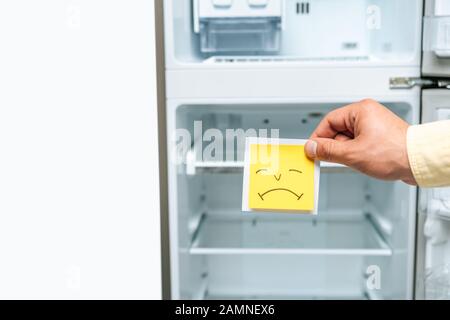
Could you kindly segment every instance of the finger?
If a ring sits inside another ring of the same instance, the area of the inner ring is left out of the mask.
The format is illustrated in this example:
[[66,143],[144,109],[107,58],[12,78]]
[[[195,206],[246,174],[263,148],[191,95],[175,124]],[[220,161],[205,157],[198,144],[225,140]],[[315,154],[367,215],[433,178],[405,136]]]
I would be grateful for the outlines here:
[[345,132],[349,135],[353,136],[355,119],[356,112],[360,105],[360,103],[355,103],[332,111],[328,114],[325,117],[319,124],[311,136],[311,138],[325,138],[334,139],[337,134]]
[[335,140],[345,142],[343,141],[348,141],[353,139],[344,133],[343,134],[339,133],[338,133],[335,138]]
[[322,138],[316,138],[308,141],[305,147],[305,153],[310,159],[324,161],[334,162],[342,164],[347,164],[353,145],[353,141],[341,141],[332,139]]

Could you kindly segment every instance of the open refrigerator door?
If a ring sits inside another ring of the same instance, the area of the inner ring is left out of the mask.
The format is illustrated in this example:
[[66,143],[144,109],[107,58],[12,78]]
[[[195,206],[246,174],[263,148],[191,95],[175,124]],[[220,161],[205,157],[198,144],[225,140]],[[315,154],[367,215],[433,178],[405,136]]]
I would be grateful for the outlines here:
[[[436,188],[434,189],[423,189],[419,190],[416,272],[416,287],[415,298],[420,299],[450,299],[450,188]],[[450,119],[450,92],[448,84],[450,80],[450,0],[425,0],[422,76],[431,79],[439,88],[422,90],[422,123]]]
[[[420,299],[450,299],[450,188],[438,188],[434,189],[420,189],[419,210],[418,247],[417,289],[416,297]],[[423,122],[446,120],[450,120],[450,90],[446,89],[431,89],[423,91]]]

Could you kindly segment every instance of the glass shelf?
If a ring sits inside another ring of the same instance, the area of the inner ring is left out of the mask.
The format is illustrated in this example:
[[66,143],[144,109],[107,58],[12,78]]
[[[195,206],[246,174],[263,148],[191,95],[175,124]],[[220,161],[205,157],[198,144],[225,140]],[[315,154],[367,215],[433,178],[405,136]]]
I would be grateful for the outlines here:
[[[187,153],[186,159],[186,173],[189,175],[193,175],[201,173],[242,173],[244,168],[244,161],[206,161],[196,160],[195,152],[192,150]],[[355,172],[354,170],[346,166],[339,164],[327,162],[321,162],[320,164],[322,172],[329,173]]]
[[253,295],[243,296],[238,294],[234,295],[215,295],[213,294],[209,295],[205,295],[204,299],[207,300],[371,300],[365,293],[361,293],[361,295],[325,295],[327,294],[319,295],[287,295],[283,296],[273,295]]
[[313,255],[366,256],[392,256],[392,250],[378,232],[370,217],[363,218],[356,220],[331,220],[323,221],[312,219],[301,219],[310,217],[298,216],[298,219],[253,218],[249,215],[242,215],[240,219],[235,215],[217,217],[205,215],[199,225],[189,252],[194,255],[242,255],[265,254],[278,255],[282,254]]

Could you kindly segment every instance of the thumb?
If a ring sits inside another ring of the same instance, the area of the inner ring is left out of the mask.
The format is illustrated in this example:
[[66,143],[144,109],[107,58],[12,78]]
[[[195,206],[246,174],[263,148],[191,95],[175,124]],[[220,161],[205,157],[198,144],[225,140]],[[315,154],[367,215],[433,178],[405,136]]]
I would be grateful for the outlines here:
[[349,150],[349,142],[334,140],[335,139],[318,138],[313,139],[315,140],[310,140],[306,143],[305,148],[305,152],[308,157],[313,160],[327,161],[339,163],[344,164],[348,158]]

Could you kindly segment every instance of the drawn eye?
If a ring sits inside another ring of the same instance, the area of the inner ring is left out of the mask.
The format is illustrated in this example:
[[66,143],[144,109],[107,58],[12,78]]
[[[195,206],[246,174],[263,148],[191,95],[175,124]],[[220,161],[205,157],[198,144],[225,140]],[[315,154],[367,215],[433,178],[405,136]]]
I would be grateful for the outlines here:
[[256,174],[261,173],[268,173],[268,169],[260,169],[256,171]]
[[292,172],[296,172],[300,174],[304,173],[303,172],[299,170],[295,169],[291,169],[288,171]]

